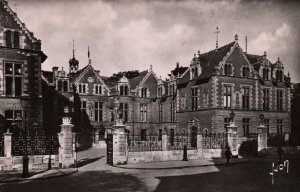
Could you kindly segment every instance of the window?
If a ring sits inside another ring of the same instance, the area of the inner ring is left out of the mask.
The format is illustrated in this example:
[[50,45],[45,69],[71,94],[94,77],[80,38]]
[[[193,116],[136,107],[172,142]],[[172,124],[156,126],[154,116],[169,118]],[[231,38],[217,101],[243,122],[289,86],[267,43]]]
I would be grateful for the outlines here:
[[279,82],[283,82],[283,71],[281,70],[277,70],[276,73],[276,80]]
[[128,95],[129,90],[128,92],[128,86],[126,85],[121,85],[120,88],[120,95]]
[[161,103],[159,103],[159,123],[162,123],[163,121],[163,104]]
[[126,122],[128,121],[128,103],[120,103],[120,108],[121,112],[120,117],[122,119]]
[[141,89],[141,97],[146,98],[147,98],[147,87],[146,89],[145,87]]
[[21,96],[22,92],[22,64],[14,63],[5,63],[5,91],[7,96]]
[[268,89],[263,89],[263,110],[265,111],[269,111],[269,106],[270,94],[270,90]]
[[157,89],[157,96],[160,97],[162,96],[162,87],[160,85]]
[[206,90],[203,94],[203,105],[206,106],[208,105],[208,98],[209,100],[208,96],[208,92]]
[[147,122],[147,104],[140,104],[140,122]]
[[228,117],[224,118],[224,126],[225,130],[227,130],[227,126],[231,125],[230,124],[230,119],[231,118]]
[[145,129],[141,129],[141,139],[142,141],[146,141],[147,139],[147,130]]
[[250,92],[250,88],[248,87],[243,87],[242,89],[243,93],[242,100],[242,108],[245,109],[249,109],[249,104]]
[[225,64],[224,67],[224,75],[229,76],[230,76],[232,72],[232,68],[230,64]]
[[282,136],[283,134],[283,120],[282,119],[278,119],[277,122],[277,134],[278,136]]
[[243,128],[243,135],[244,137],[248,137],[249,135],[250,121],[250,119],[248,118],[243,118],[243,126],[242,124]]
[[101,102],[96,102],[94,103],[95,107],[94,112],[95,118],[94,118],[96,122],[102,122],[103,120],[103,103]]
[[175,84],[171,84],[170,86],[169,84],[169,95],[174,95],[175,93]]
[[180,101],[181,105],[181,109],[185,109],[186,107],[186,100],[185,93],[182,93],[181,96],[181,100]]
[[245,78],[250,76],[250,71],[249,67],[243,67],[243,77]]
[[263,71],[263,79],[265,80],[269,80],[269,69],[268,68],[264,68]]
[[100,85],[94,85],[95,91],[96,96],[97,95],[101,95],[102,93],[102,86]]
[[8,31],[5,32],[5,36],[6,46],[12,48],[19,48],[20,46],[20,33],[17,31],[13,32],[8,30]]
[[[10,127],[10,131],[11,131],[16,134],[19,134],[20,128],[22,124],[22,111],[20,110],[6,110],[4,115],[7,122],[8,123],[7,126]],[[15,123],[14,125],[12,124]]]
[[267,130],[267,135],[271,134],[270,133],[270,119],[264,119],[264,125],[266,126]]
[[158,129],[158,141],[161,141],[162,139],[162,129]]
[[86,117],[87,113],[86,115],[86,107],[87,109],[86,101],[81,101],[80,111],[81,113],[81,121],[84,121]]
[[277,111],[282,111],[283,109],[283,90],[278,90],[276,91],[277,101]]
[[68,82],[66,81],[64,81],[63,85],[65,93],[66,92],[68,92]]
[[197,110],[198,104],[198,88],[192,88],[192,110]]
[[170,118],[171,122],[175,122],[176,120],[176,112],[175,101],[172,101],[170,104]]
[[231,101],[232,87],[229,85],[224,85],[223,90],[223,107],[226,108],[230,108],[231,106]]
[[79,84],[79,93],[86,93],[86,84]]

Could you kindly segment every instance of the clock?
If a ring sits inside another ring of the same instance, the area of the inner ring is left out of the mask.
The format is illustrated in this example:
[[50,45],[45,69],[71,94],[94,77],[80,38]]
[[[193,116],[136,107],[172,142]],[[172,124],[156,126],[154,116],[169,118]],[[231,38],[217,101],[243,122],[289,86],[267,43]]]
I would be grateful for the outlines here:
[[94,82],[94,78],[92,77],[88,77],[87,81],[90,83],[93,83]]

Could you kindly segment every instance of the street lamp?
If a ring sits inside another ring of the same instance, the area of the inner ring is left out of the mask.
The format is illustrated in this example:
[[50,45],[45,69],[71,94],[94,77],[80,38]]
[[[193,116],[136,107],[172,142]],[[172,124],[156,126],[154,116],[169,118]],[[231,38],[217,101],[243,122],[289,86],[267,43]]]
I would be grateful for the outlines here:
[[30,105],[29,101],[23,100],[21,98],[20,103],[21,101],[21,105],[24,110],[24,134],[23,134],[25,138],[25,154],[23,158],[23,164],[22,177],[25,178],[30,177],[28,169],[29,157],[28,159],[27,148],[27,117],[26,113],[28,108],[29,110]]

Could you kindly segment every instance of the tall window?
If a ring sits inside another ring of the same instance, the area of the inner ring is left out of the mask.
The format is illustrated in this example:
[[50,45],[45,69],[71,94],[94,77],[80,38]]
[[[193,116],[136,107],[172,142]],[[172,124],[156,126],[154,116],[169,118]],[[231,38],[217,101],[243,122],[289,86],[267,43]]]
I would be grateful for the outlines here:
[[[4,115],[9,127],[10,127],[10,131],[11,131],[16,134],[19,134],[19,128],[21,127],[22,123],[22,111],[20,110],[6,110]],[[15,123],[15,125],[11,124],[14,123]]]
[[147,98],[147,87],[146,89],[145,87],[141,89],[141,97],[146,98]]
[[163,104],[161,103],[159,103],[159,123],[162,123],[163,121]]
[[278,90],[276,91],[277,101],[277,111],[282,111],[283,109],[283,90]]
[[175,84],[171,84],[170,86],[169,84],[169,95],[174,95],[175,93]]
[[120,107],[121,113],[120,118],[124,120],[126,123],[128,120],[128,103],[120,103]]
[[242,105],[243,109],[249,109],[249,104],[250,92],[250,88],[248,87],[244,87],[242,88],[243,92],[242,101]]
[[283,82],[283,71],[281,70],[277,70],[276,73],[276,80],[279,82]]
[[120,95],[128,95],[129,90],[128,92],[128,86],[126,85],[121,85],[120,88]]
[[250,76],[250,71],[249,67],[243,67],[243,77],[245,78]]
[[243,126],[242,124],[243,128],[243,135],[244,137],[248,137],[249,135],[250,121],[250,119],[248,118],[243,118]]
[[94,118],[96,122],[102,122],[103,120],[103,103],[101,102],[96,102],[94,103],[95,107],[94,112],[95,118]]
[[147,122],[147,104],[140,104],[140,122]]
[[224,67],[224,75],[229,76],[230,76],[232,72],[232,68],[230,64],[225,64]]
[[230,119],[231,118],[228,117],[224,118],[224,126],[225,130],[227,130],[227,126],[231,125],[230,124]]
[[13,32],[11,31],[7,31],[6,30],[5,35],[6,46],[12,48],[19,48],[20,46],[20,33],[17,31]]
[[86,115],[86,110],[87,106],[86,101],[81,101],[80,112],[81,110],[81,121],[84,121],[87,114]]
[[198,104],[198,88],[192,88],[192,110],[197,110]]
[[160,97],[162,96],[162,87],[160,85],[157,89],[157,96]]
[[264,124],[267,128],[267,135],[271,134],[270,133],[270,119],[264,119]]
[[263,79],[265,80],[269,80],[269,69],[268,68],[264,68],[263,71]]
[[102,86],[97,84],[98,85],[94,85],[95,93],[97,95],[101,95],[102,93]]
[[68,92],[68,81],[64,81],[63,86],[64,91],[67,92]]
[[143,141],[147,140],[147,130],[145,129],[141,129],[141,140],[143,140]]
[[232,87],[229,85],[224,85],[223,90],[223,107],[225,108],[229,108],[231,107],[231,103]]
[[79,93],[86,93],[86,84],[79,84]]
[[278,119],[277,122],[277,134],[278,136],[282,136],[283,134],[283,120],[282,119]]
[[5,63],[5,91],[7,96],[21,96],[22,92],[22,65],[17,63]]
[[268,89],[263,89],[263,110],[265,111],[269,111],[269,106],[270,94],[270,90]]
[[170,118],[171,122],[175,122],[176,120],[176,112],[175,101],[172,101],[170,104]]

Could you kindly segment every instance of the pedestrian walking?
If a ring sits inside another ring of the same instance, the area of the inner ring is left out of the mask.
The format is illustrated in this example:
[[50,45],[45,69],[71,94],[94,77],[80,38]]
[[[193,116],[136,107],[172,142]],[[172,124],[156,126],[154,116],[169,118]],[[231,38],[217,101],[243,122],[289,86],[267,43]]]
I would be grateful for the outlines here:
[[225,152],[225,156],[227,160],[226,165],[226,167],[230,165],[230,159],[232,156],[232,154],[230,150],[230,146],[229,148],[228,146]]

